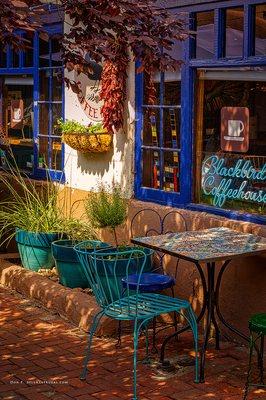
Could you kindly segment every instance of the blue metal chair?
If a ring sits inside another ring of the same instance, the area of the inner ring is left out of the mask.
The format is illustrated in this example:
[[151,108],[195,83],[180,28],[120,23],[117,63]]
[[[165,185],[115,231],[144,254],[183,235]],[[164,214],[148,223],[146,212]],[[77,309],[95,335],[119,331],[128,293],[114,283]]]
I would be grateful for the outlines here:
[[[135,290],[139,282],[139,290],[144,293],[160,292],[166,289],[170,289],[173,298],[175,296],[174,289],[176,281],[179,259],[177,259],[174,278],[173,276],[165,274],[163,266],[163,259],[166,254],[157,253],[158,265],[154,265],[153,272],[155,273],[143,273],[140,282],[138,281],[138,274],[133,274],[122,279],[123,287],[126,288],[127,284],[130,286],[131,290]],[[146,224],[146,229],[140,233],[146,236],[163,234],[174,232],[171,230],[167,229],[167,222],[170,216],[173,223],[173,217],[177,217],[181,223],[183,230],[187,231],[187,226],[186,221],[182,214],[178,210],[173,210],[169,212],[162,217],[156,210],[149,208],[145,208],[137,212],[133,217],[131,221],[130,232],[130,236],[132,237],[136,236],[134,231],[135,225],[140,226],[144,226],[142,218],[146,214],[152,214],[154,224],[157,220],[157,226],[150,227]],[[156,350],[155,338],[156,332],[156,319],[153,320],[153,350]],[[118,328],[118,344],[121,344],[121,321]],[[177,330],[177,320],[175,312],[174,314],[174,326],[176,332]],[[175,233],[177,230],[175,225],[175,227]]]
[[[102,317],[106,316],[119,321],[130,321],[134,322],[134,349],[133,364],[134,368],[133,379],[133,400],[137,400],[137,360],[138,338],[140,333],[154,317],[167,313],[173,312],[177,312],[183,315],[190,325],[194,336],[195,352],[195,381],[199,383],[198,366],[198,333],[196,319],[189,302],[188,301],[153,293],[142,293],[140,290],[140,284],[147,257],[146,253],[142,250],[136,249],[125,251],[119,251],[115,249],[97,250],[92,253],[88,251],[86,241],[75,246],[76,251],[97,301],[101,309],[99,313],[95,315],[92,324],[89,335],[87,351],[84,362],[84,367],[81,379],[86,379],[87,373],[87,367],[90,356],[90,352],[93,336]],[[135,271],[138,275],[138,283],[132,292],[129,283],[126,287],[122,295],[121,289],[121,276],[117,276],[117,272],[121,258],[125,263],[125,276],[127,277]],[[108,282],[110,278],[110,260],[112,260],[112,277],[115,281],[115,285],[109,285]],[[147,350],[147,335],[146,337],[146,352]],[[114,286],[118,289],[114,292]]]

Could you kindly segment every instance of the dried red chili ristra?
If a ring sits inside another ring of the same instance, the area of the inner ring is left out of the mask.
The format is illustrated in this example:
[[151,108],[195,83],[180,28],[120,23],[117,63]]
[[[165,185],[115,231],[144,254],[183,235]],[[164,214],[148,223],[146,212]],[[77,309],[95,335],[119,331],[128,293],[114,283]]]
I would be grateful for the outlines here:
[[118,130],[123,127],[124,117],[124,105],[126,97],[127,69],[128,61],[127,57],[120,57],[119,63],[116,61],[111,61],[109,60],[104,63],[101,81],[101,87],[100,98],[104,100],[104,103],[101,111],[103,118],[103,126],[108,132],[113,133],[113,129]]

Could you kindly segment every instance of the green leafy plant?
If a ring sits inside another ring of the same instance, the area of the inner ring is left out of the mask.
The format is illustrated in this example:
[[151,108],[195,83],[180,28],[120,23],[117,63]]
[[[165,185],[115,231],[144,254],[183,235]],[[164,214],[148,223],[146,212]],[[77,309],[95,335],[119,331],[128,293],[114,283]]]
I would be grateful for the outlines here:
[[95,235],[92,226],[87,222],[73,217],[71,209],[67,214],[64,212],[65,208],[64,189],[61,184],[52,182],[48,172],[46,181],[39,182],[33,181],[24,174],[20,172],[14,161],[11,165],[7,160],[8,172],[0,174],[0,186],[5,194],[5,198],[0,203],[0,240],[2,244],[11,240],[15,235],[16,228],[35,233],[57,233],[74,240],[82,239],[82,240],[95,238]]
[[102,185],[99,191],[95,193],[90,194],[86,201],[85,206],[86,212],[88,217],[92,224],[96,228],[109,228],[113,232],[115,243],[118,248],[118,242],[116,228],[125,222],[128,214],[128,201],[126,198],[125,194],[118,185],[114,185],[110,188],[105,189]]
[[72,120],[68,120],[64,121],[61,119],[57,121],[57,126],[63,135],[73,134],[77,135],[78,134],[83,135],[87,135],[101,133],[106,133],[106,132],[103,128],[102,123],[90,124],[86,126],[76,121]]

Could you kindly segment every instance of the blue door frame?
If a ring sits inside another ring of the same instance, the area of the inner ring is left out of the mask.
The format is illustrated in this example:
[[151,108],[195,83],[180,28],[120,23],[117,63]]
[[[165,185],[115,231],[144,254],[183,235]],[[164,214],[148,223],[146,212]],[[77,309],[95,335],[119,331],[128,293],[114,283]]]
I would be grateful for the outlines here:
[[[12,50],[9,45],[7,48],[7,53],[6,68],[0,68],[0,76],[7,75],[21,75],[25,74],[33,76],[33,106],[34,118],[33,141],[33,160],[34,158],[33,172],[28,174],[28,176],[34,179],[47,179],[47,172],[45,168],[39,168],[38,162],[39,154],[39,139],[40,135],[39,128],[39,109],[40,105],[39,100],[39,87],[40,83],[39,78],[39,33],[35,31],[33,41],[33,63],[32,67],[24,67],[22,62],[24,54],[21,50],[19,53],[19,67],[12,68]],[[61,149],[62,161],[61,170],[49,169],[49,177],[54,180],[64,183],[65,179],[64,168],[64,145],[62,142],[62,151]],[[49,26],[45,26],[45,31],[50,35],[62,33],[63,25],[64,24],[60,23]],[[65,102],[64,93],[64,83],[62,79],[62,118],[64,119]],[[64,72],[63,67],[62,66],[62,77]],[[58,66],[54,68],[61,69]],[[21,34],[23,32],[16,32]],[[54,138],[58,138],[55,135]]]
[[[149,188],[142,187],[142,157],[141,153],[143,122],[143,74],[136,74],[136,126],[135,149],[135,198],[145,201],[150,201],[166,205],[189,209],[195,211],[199,211],[208,212],[233,219],[252,222],[266,225],[266,217],[229,210],[221,209],[216,207],[200,204],[193,203],[193,190],[194,182],[193,178],[194,164],[194,117],[195,113],[194,106],[196,74],[198,68],[213,68],[222,67],[226,68],[252,66],[266,66],[266,55],[260,57],[252,55],[252,39],[254,4],[255,6],[266,2],[262,0],[234,0],[230,1],[223,1],[179,8],[173,7],[173,10],[187,12],[189,29],[193,29],[193,21],[194,13],[201,11],[209,11],[214,10],[215,29],[214,58],[210,60],[192,58],[193,50],[195,45],[193,36],[183,43],[183,64],[181,70],[181,126],[180,183],[181,189],[180,193],[174,193],[164,192]],[[222,58],[222,47],[224,35],[224,9],[244,5],[244,26],[243,57],[234,59]]]

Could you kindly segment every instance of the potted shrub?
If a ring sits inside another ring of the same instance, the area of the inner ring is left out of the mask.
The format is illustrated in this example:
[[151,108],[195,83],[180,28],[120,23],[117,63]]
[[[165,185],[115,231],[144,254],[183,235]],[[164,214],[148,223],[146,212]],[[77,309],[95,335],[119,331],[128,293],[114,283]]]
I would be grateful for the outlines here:
[[[110,229],[113,234],[115,245],[113,249],[102,250],[109,252],[111,251],[136,249],[136,247],[125,245],[119,245],[117,233],[116,229],[126,221],[128,213],[128,202],[125,195],[119,186],[115,185],[113,187],[108,189],[101,187],[97,193],[90,194],[85,205],[87,215],[94,227],[104,229],[102,228]],[[96,258],[98,275],[101,277],[103,286],[107,288],[108,284],[111,288],[114,299],[118,298],[117,293],[116,281],[114,278],[114,267],[116,263],[116,276],[123,278],[126,274],[126,267],[128,263],[128,258],[122,258],[117,261],[115,256],[105,261],[105,267],[102,260]],[[152,268],[152,259],[153,251],[146,248],[140,248],[142,251],[139,255],[130,261],[129,269],[130,273],[137,273],[143,261],[143,250],[147,256],[144,272],[151,272]],[[106,269],[108,274],[108,283],[106,281]],[[122,290],[122,286],[118,290]]]
[[112,146],[112,134],[108,133],[103,127],[101,123],[85,126],[76,121],[70,120],[63,121],[59,119],[58,123],[58,127],[62,133],[62,141],[67,144],[72,148],[83,153],[87,153],[90,152],[95,153],[99,153],[106,152],[110,150]]
[[0,239],[2,244],[9,241],[15,237],[20,255],[21,261],[24,268],[36,271],[44,268],[49,269],[54,266],[54,260],[52,255],[51,246],[52,242],[61,238],[67,237],[70,228],[74,223],[76,232],[84,228],[84,224],[80,221],[71,217],[71,215],[65,215],[64,208],[64,200],[61,195],[62,191],[61,184],[52,182],[48,174],[46,182],[35,182],[19,171],[15,163],[12,166],[8,164],[9,172],[5,174],[0,174],[0,182],[5,191],[5,198],[0,203]]
[[76,253],[74,250],[74,246],[80,242],[86,240],[88,246],[90,245],[92,250],[96,247],[98,248],[111,246],[109,244],[94,240],[95,236],[90,225],[88,223],[79,221],[73,219],[68,221],[66,232],[68,239],[63,239],[52,242],[52,253],[55,260],[55,263],[59,278],[59,282],[64,286],[72,288],[80,287],[81,288],[89,288],[89,283],[84,273],[82,265],[79,261]]

